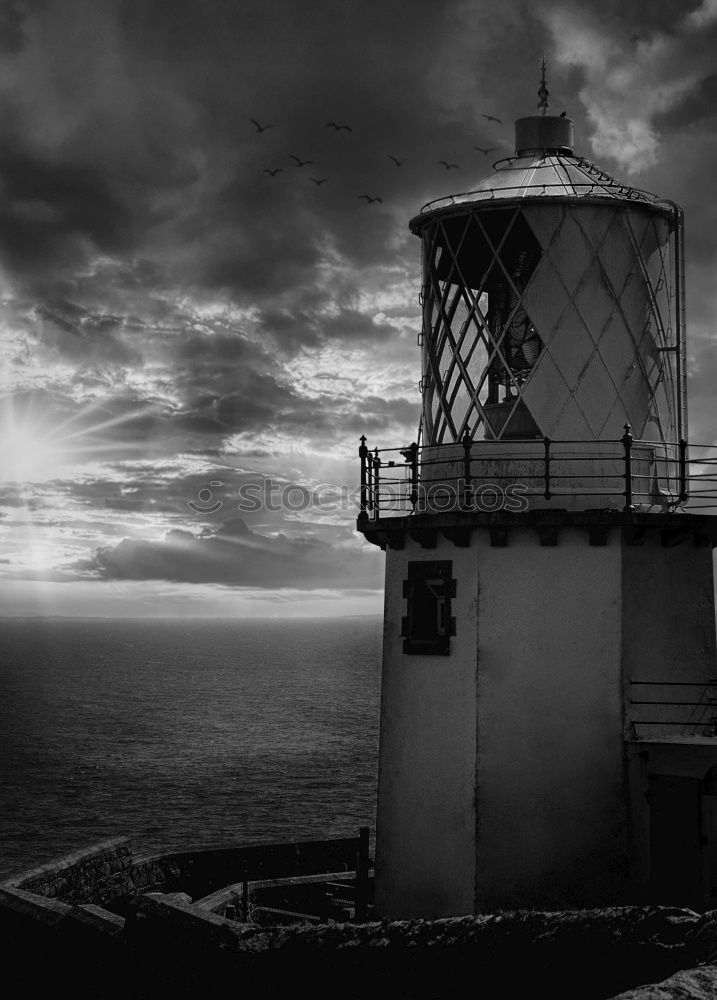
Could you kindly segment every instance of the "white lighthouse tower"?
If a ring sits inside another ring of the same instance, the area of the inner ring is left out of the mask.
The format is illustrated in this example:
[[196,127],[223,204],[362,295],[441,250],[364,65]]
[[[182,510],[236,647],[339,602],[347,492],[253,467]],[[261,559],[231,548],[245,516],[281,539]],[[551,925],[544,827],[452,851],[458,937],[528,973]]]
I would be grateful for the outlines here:
[[539,115],[517,120],[515,156],[496,163],[494,172],[470,191],[427,204],[409,225],[423,245],[422,417],[419,441],[401,449],[361,447],[362,503],[358,526],[367,539],[386,550],[385,615],[376,843],[376,910],[387,918],[438,917],[513,907],[565,907],[651,901],[697,908],[717,907],[717,686],[712,548],[717,541],[717,519],[689,507],[690,459],[687,446],[682,212],[675,203],[626,186],[573,152],[573,123],[548,114],[543,82]]

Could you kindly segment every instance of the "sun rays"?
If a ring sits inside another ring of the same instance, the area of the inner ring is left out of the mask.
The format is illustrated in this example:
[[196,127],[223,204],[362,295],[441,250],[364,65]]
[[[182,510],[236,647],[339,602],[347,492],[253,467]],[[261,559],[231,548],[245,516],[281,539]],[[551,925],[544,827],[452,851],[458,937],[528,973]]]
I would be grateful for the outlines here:
[[[130,412],[109,416],[103,406],[93,403],[79,408],[70,416],[58,422],[50,408],[31,396],[16,397],[8,396],[0,401],[0,483],[13,484],[45,483],[68,474],[77,463],[94,459],[103,460],[115,453],[137,452],[143,449],[143,442],[138,437],[138,422],[157,415],[158,407],[153,404],[138,407]],[[116,432],[124,426],[130,432],[125,436]]]

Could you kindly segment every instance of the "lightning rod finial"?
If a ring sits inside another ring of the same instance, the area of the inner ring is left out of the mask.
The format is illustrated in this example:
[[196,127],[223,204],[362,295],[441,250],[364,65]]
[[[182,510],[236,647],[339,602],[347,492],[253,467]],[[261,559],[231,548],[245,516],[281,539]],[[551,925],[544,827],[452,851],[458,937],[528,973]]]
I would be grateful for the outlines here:
[[542,115],[545,115],[550,106],[549,99],[549,93],[546,78],[546,73],[547,63],[544,55],[543,57],[541,67],[541,77],[540,86],[538,91],[538,95],[540,99],[538,103],[538,107],[541,111]]

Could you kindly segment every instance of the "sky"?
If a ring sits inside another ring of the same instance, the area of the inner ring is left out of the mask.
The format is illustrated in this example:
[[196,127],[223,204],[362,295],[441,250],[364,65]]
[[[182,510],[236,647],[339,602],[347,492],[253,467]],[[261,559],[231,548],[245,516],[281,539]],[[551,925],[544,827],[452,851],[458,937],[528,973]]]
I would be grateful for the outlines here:
[[652,4],[611,0],[591,2],[259,0],[10,0],[0,10],[0,615],[320,617],[382,612],[384,555],[355,532],[359,436],[374,446],[401,446],[415,439],[419,415],[420,245],[407,223],[427,200],[471,188],[513,149],[513,119],[536,113],[541,59],[547,59],[551,114],[565,111],[575,124],[575,151],[632,185],[678,201],[685,209],[690,438],[705,445],[717,442],[713,384],[717,374],[715,255],[717,251],[717,0]]

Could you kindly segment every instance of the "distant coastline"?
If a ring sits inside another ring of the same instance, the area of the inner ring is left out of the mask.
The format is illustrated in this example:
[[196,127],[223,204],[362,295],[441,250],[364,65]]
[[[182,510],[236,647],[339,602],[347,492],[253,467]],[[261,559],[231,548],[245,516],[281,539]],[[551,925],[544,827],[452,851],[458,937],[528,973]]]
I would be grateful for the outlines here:
[[325,615],[291,615],[287,616],[261,615],[254,616],[206,615],[180,615],[176,614],[140,616],[74,615],[5,615],[0,612],[0,621],[34,621],[38,620],[55,621],[81,621],[144,622],[159,621],[163,622],[174,621],[178,623],[195,622],[210,622],[247,623],[265,621],[273,622],[332,621],[364,619],[383,620],[381,613],[371,614],[345,614],[333,616]]

